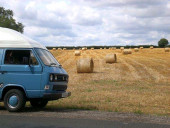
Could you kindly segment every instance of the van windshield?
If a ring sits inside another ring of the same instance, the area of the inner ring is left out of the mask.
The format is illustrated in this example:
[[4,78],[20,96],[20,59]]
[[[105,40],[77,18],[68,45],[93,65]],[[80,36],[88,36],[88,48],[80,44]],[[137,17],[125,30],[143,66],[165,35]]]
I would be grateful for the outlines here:
[[60,65],[53,55],[48,51],[46,50],[40,49],[36,49],[36,51],[38,55],[41,59],[45,65],[50,66],[60,66]]

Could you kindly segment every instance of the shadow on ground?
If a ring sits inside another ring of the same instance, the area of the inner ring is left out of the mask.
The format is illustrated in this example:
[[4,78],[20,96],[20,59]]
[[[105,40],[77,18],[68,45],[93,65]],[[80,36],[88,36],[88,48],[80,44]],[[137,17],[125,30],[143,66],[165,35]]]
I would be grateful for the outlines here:
[[[87,107],[68,107],[70,106],[62,107],[48,106],[44,108],[34,108],[30,106],[27,106],[23,109],[25,110],[20,111],[23,113],[36,112],[41,112],[39,111],[44,112],[70,112],[68,113],[72,112],[86,110],[95,110],[95,108],[91,106]],[[0,106],[0,111],[7,111],[4,106]]]

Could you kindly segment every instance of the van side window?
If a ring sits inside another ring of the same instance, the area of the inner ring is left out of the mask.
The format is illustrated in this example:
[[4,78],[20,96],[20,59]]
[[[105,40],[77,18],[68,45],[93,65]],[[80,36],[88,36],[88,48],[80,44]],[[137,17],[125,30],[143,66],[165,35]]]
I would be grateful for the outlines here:
[[36,60],[32,53],[32,51],[28,50],[6,50],[4,64],[8,64],[21,65],[29,65],[30,56],[32,58],[34,58],[34,64]]

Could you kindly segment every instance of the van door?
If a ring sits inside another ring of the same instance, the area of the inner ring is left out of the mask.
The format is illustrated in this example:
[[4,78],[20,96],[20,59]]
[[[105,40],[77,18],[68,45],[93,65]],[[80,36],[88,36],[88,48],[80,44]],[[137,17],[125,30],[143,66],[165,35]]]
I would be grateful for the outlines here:
[[[4,57],[2,63],[1,69],[3,73],[2,75],[4,80],[4,85],[7,86],[20,86],[24,88],[26,90],[28,98],[39,98],[40,94],[40,90],[42,71],[42,67],[35,54],[33,53],[35,52],[31,49],[28,50],[28,49],[7,49],[5,50],[4,51]],[[32,61],[32,62],[31,66],[30,63],[30,57]]]

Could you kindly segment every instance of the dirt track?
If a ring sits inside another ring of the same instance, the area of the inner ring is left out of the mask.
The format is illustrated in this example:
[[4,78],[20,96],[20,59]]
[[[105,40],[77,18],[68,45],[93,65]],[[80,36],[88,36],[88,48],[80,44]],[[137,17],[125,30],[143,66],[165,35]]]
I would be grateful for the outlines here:
[[110,121],[119,121],[129,123],[146,123],[159,124],[163,124],[170,125],[170,117],[160,116],[142,115],[129,113],[125,113],[109,112],[91,111],[75,110],[69,109],[65,110],[63,109],[51,109],[45,108],[41,110],[36,109],[36,110],[30,107],[28,108],[27,106],[24,111],[24,112],[15,113],[11,113],[7,111],[0,107],[0,115],[3,116],[13,116],[32,117],[42,117],[49,118],[51,117],[56,119],[60,118],[67,119],[89,119],[101,121],[103,120]]

